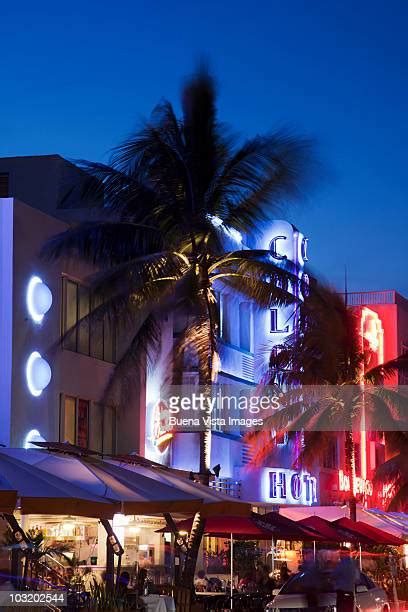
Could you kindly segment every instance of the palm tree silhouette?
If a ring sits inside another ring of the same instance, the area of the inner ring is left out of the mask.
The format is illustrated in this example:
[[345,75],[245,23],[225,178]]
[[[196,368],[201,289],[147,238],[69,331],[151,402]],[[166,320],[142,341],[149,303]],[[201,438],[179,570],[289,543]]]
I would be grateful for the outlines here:
[[[114,321],[127,331],[127,344],[117,363],[102,402],[112,395],[124,379],[129,380],[136,369],[155,362],[161,350],[160,335],[163,316],[171,313],[177,318],[189,319],[182,332],[174,341],[172,360],[167,369],[174,382],[181,382],[187,359],[187,348],[198,360],[199,382],[208,389],[216,379],[220,363],[218,351],[219,319],[215,286],[221,284],[238,291],[262,307],[292,303],[298,293],[294,288],[299,279],[274,264],[269,252],[249,249],[267,221],[282,214],[282,204],[301,195],[313,173],[315,165],[310,140],[284,130],[240,141],[218,120],[216,109],[217,96],[214,80],[205,66],[200,66],[196,73],[184,83],[181,98],[182,113],[179,119],[169,101],[161,102],[137,132],[114,150],[109,164],[79,162],[87,177],[79,188],[79,195],[85,207],[85,219],[49,241],[43,248],[42,255],[52,259],[63,257],[82,259],[99,270],[90,280],[99,305],[76,324],[81,325],[85,319]],[[199,463],[201,480],[208,483],[210,462],[210,430],[200,433]],[[188,581],[192,581],[196,554],[204,521],[194,521]]]
[[315,282],[304,302],[297,307],[298,324],[294,333],[277,349],[272,350],[263,383],[277,386],[282,394],[282,408],[264,420],[264,429],[259,432],[252,432],[246,437],[253,449],[252,465],[261,464],[274,451],[276,438],[271,436],[271,432],[302,432],[302,442],[294,461],[294,466],[311,468],[326,456],[334,439],[344,433],[345,472],[351,484],[349,497],[350,517],[356,519],[355,481],[356,477],[354,431],[360,431],[363,413],[367,430],[383,432],[387,439],[406,439],[403,434],[407,424],[406,420],[408,401],[399,391],[384,385],[384,381],[394,373],[408,368],[408,358],[406,354],[386,363],[370,368],[371,355],[362,344],[357,315],[348,309],[342,296]]
[[[217,343],[219,323],[214,283],[221,282],[247,296],[261,306],[292,303],[295,299],[288,285],[300,281],[274,264],[267,251],[249,250],[245,245],[253,241],[264,223],[273,217],[287,198],[298,196],[311,175],[312,161],[310,140],[282,131],[249,139],[240,145],[216,116],[216,92],[214,82],[207,69],[202,66],[185,84],[182,91],[182,118],[178,119],[171,104],[165,100],[159,104],[139,131],[114,150],[110,165],[90,162],[79,162],[88,177],[80,187],[80,196],[86,208],[86,219],[51,239],[44,247],[42,253],[47,258],[78,257],[101,270],[90,279],[100,303],[79,322],[107,317],[126,327],[129,341],[117,364],[106,394],[111,392],[116,382],[147,358],[152,362],[160,350],[160,322],[164,314],[188,315],[188,324],[176,342],[172,371],[183,369],[183,356],[188,346],[198,356],[200,384],[209,385],[215,380],[219,364]],[[204,477],[209,467],[207,438],[210,432],[203,432],[200,456],[200,472]]]

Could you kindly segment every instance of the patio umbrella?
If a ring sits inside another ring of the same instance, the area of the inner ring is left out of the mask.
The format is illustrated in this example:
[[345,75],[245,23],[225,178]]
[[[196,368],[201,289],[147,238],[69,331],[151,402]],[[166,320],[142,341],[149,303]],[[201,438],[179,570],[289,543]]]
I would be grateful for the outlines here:
[[103,462],[110,464],[115,465],[128,472],[146,476],[158,483],[164,484],[175,487],[184,492],[194,496],[198,496],[202,501],[202,506],[199,511],[206,517],[225,515],[232,516],[249,516],[251,511],[251,504],[242,501],[220,492],[212,488],[193,481],[187,478],[183,475],[178,475],[175,470],[166,469],[164,466],[158,467],[151,467],[112,459]]
[[15,490],[20,501],[21,510],[23,514],[68,514],[101,518],[112,518],[119,506],[111,501],[90,493],[66,480],[41,470],[9,455],[6,449],[0,449],[0,473],[3,479],[8,482],[12,490]]
[[322,540],[321,535],[314,529],[300,524],[276,512],[270,512],[264,515],[260,515],[257,520],[258,524],[264,528],[268,528],[272,531],[272,535],[271,539],[272,543],[272,570],[274,570],[275,559],[274,556],[275,539],[306,541],[313,541],[314,549],[316,540]]
[[332,522],[333,525],[343,537],[343,541],[358,542],[361,544],[371,545],[372,546],[379,543],[363,529],[359,527],[358,523],[346,517],[343,517]]
[[[223,516],[207,517],[204,531],[206,535],[214,537],[224,537],[229,538],[232,532],[234,539],[270,539],[270,531],[261,529],[255,523],[250,517],[221,515]],[[177,522],[176,526],[179,532],[181,531],[190,532],[193,524],[193,518]],[[159,534],[168,531],[167,527],[158,530]]]
[[304,519],[298,521],[298,524],[308,528],[311,528],[318,532],[323,539],[328,542],[335,542],[339,543],[343,541],[343,539],[339,532],[336,530],[332,523],[318,516],[311,516]]
[[297,522],[290,519],[276,512],[270,512],[263,515],[256,515],[255,518],[258,525],[265,529],[268,529],[278,536],[279,539],[291,541],[295,540],[304,541],[322,540],[322,538],[318,532],[313,528],[301,525]]
[[[230,587],[231,609],[233,600],[233,577],[234,573],[233,566],[233,547],[234,539],[270,539],[270,531],[259,528],[251,517],[233,516],[224,515],[210,517],[206,519],[205,528],[204,533],[209,536],[227,538],[230,540]],[[177,527],[178,531],[191,531],[193,519],[192,518],[178,522]],[[164,532],[168,530],[164,528],[157,532]]]
[[11,459],[19,461],[31,469],[33,465],[42,475],[54,475],[68,483],[71,483],[85,494],[96,495],[110,503],[115,503],[115,512],[126,514],[153,514],[167,512],[195,512],[201,507],[202,502],[198,495],[194,496],[165,484],[158,483],[143,475],[134,474],[95,458],[52,453],[34,449],[8,449],[4,452]]
[[356,522],[344,516],[343,518],[333,521],[334,525],[344,537],[344,541],[358,542],[359,552],[359,558],[360,572],[362,569],[362,549],[361,545],[364,544],[371,546],[375,546],[378,542],[370,536],[358,526]]
[[[342,540],[342,538],[338,531],[331,525],[329,521],[317,516],[311,516],[304,519],[298,521],[298,523],[307,528],[311,528],[315,530],[325,541],[330,542],[335,542],[340,543]],[[316,540],[313,540],[313,555],[315,561],[316,559]]]
[[[294,522],[290,520],[273,513],[262,515],[252,512],[249,517],[224,515],[226,516],[211,517],[207,518],[205,526],[205,534],[209,536],[230,538],[231,596],[231,604],[232,606],[233,586],[233,544],[234,540],[254,539],[261,539],[268,540],[272,538],[272,546],[273,548],[275,539],[292,540],[299,540],[316,538],[319,539],[319,535],[313,531],[304,527],[299,526]],[[193,518],[176,523],[179,531],[190,531],[193,523]],[[274,564],[273,551],[272,553],[272,568]],[[163,528],[158,532],[164,532],[167,528]]]

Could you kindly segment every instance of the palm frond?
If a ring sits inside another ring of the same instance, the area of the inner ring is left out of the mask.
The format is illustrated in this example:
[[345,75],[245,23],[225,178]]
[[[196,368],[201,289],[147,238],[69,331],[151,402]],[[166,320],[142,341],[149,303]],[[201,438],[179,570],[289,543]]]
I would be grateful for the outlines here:
[[64,257],[73,259],[78,256],[81,260],[96,266],[111,266],[133,259],[136,253],[140,255],[161,250],[162,246],[162,239],[156,227],[119,221],[113,222],[103,221],[80,224],[52,237],[42,248],[40,256],[49,260],[54,260]]

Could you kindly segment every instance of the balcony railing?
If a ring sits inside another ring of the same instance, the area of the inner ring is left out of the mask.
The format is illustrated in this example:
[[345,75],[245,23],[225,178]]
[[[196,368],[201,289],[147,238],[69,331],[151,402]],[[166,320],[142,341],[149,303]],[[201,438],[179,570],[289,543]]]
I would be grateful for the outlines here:
[[342,293],[343,300],[347,298],[347,305],[350,306],[378,305],[381,304],[396,304],[396,291],[392,290],[386,290],[384,291],[356,292],[351,292],[346,294]]

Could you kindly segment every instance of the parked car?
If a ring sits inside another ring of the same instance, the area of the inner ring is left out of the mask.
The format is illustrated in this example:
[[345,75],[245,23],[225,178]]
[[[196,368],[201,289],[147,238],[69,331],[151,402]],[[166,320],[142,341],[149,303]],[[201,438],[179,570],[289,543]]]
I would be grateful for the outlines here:
[[[307,597],[306,593],[310,582],[307,572],[299,572],[290,578],[279,590],[273,591],[274,599],[266,605],[265,610],[268,612],[299,612],[307,608]],[[360,579],[356,585],[356,600],[357,610],[375,612],[390,612],[390,607],[387,596],[384,590],[377,585],[364,573],[360,573]],[[336,608],[336,593],[334,588],[333,573],[330,571],[323,571],[319,573],[319,584],[315,584],[319,592],[318,599],[319,610],[330,612],[335,612]]]

